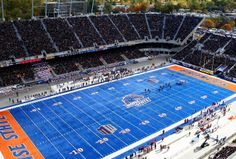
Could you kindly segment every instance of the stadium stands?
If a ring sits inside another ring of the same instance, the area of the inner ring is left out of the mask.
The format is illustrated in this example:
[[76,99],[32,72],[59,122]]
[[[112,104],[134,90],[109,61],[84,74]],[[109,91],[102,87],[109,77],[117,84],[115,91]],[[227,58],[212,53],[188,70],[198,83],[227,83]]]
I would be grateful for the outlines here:
[[69,50],[73,48],[76,49],[81,48],[81,46],[78,40],[75,36],[72,30],[68,24],[67,24],[66,20],[61,18],[56,18],[58,19],[44,19],[43,21],[47,27],[47,30],[50,34],[53,40],[59,49],[60,51],[64,51]]
[[182,42],[194,29],[194,27],[195,29],[198,24],[199,26],[199,24],[202,20],[202,18],[198,17],[192,18],[194,17],[189,16],[185,16],[184,20],[180,28],[179,29],[178,33],[176,35],[175,39],[180,39]]
[[132,48],[125,48],[115,49],[104,51],[98,52],[94,54],[95,53],[89,53],[80,55],[76,55],[68,57],[59,58],[49,61],[48,62],[49,66],[50,64],[57,75],[62,74],[80,70],[81,72],[82,70],[80,69],[85,69],[92,68],[104,65],[102,62],[101,58],[105,59],[106,64],[117,63],[121,62],[126,60],[120,55],[125,55],[129,60],[138,58],[146,56],[145,55],[145,54],[137,49],[136,49]]
[[163,14],[147,14],[147,18],[149,25],[152,36],[152,38],[157,38],[161,39],[162,37],[164,16],[166,15]]
[[225,47],[225,53],[223,54],[226,54],[232,57],[236,57],[236,46],[235,48],[236,44],[236,39],[231,39],[230,43]]
[[129,19],[134,26],[138,32],[141,38],[141,39],[145,39],[145,37],[149,38],[149,39],[151,38],[149,32],[148,27],[146,21],[145,14],[138,13],[140,14],[128,14]]
[[[14,23],[17,27],[20,34],[25,44],[30,56],[39,55],[43,54],[42,53],[42,51],[46,51],[47,53],[51,53],[56,52],[55,48],[53,48],[53,44],[50,41],[49,37],[48,37],[46,32],[43,27],[40,20],[27,20],[23,21],[15,21]],[[36,37],[38,38],[35,38]]]
[[[21,64],[18,59],[25,60],[46,57],[44,55],[65,52],[72,51],[79,49],[83,49],[94,48],[104,50],[106,44],[117,44],[121,42],[127,42],[139,40],[158,39],[170,37],[172,39],[176,39],[181,36],[183,41],[191,32],[191,31],[199,25],[202,19],[197,17],[150,13],[138,13],[136,14],[125,14],[94,16],[95,15],[63,18],[51,18],[39,20],[20,20],[12,22],[1,23],[0,26],[0,62],[6,60],[12,61],[12,64]],[[47,78],[46,76],[53,76],[86,69],[105,65],[109,64],[122,62],[126,60],[130,60],[146,56],[144,52],[139,51],[139,48],[133,47],[108,51],[103,51],[95,50],[97,53],[89,53],[81,55],[76,55],[69,57],[61,57],[46,61],[45,70],[37,69],[35,70],[33,65],[27,65],[28,69],[23,65],[17,67],[1,68],[1,72],[5,72],[0,75],[2,85],[6,86],[14,84],[25,83],[25,79],[34,79],[40,76]],[[187,30],[188,26],[192,28],[192,30]],[[174,22],[171,20],[178,18]],[[52,68],[52,72],[50,72],[50,67]],[[13,75],[9,73],[13,71]],[[11,71],[5,71],[9,69]],[[28,59],[24,58],[29,57]]]
[[[116,44],[120,42],[126,42],[138,40],[158,39],[175,40],[185,40],[193,30],[203,19],[198,17],[163,14],[149,13],[139,13],[137,14],[125,14],[94,16],[87,16],[63,18],[58,18],[38,20],[29,20],[0,23],[0,39],[1,43],[0,48],[1,53],[0,57],[0,61],[29,57],[29,56],[42,55],[43,52],[48,53],[56,53],[62,51],[67,51],[77,49],[94,47],[97,48],[109,44]],[[226,75],[232,77],[236,77],[235,72],[235,64],[234,60],[236,53],[236,39],[222,35],[207,33],[199,40],[194,40],[188,44],[179,52],[173,56],[173,59],[194,65],[200,68],[204,68],[215,72],[221,66],[225,66],[226,70]],[[129,60],[146,56],[144,52],[140,52],[138,48],[134,48],[119,49],[111,51],[100,51],[100,52],[64,58],[57,58],[48,62],[56,74],[61,74],[100,66],[108,64],[121,62],[129,59]],[[13,71],[20,77],[13,80],[4,80],[15,75],[6,75],[2,77],[4,73],[0,76],[5,86],[22,82],[22,79],[27,78],[34,79],[34,75],[33,71],[25,72],[19,75],[19,70]]]
[[129,20],[126,15],[121,15],[117,14],[119,15],[109,15],[109,16],[117,27],[121,32],[127,41],[131,41],[138,40],[139,38],[139,37],[137,33]]
[[173,59],[177,59],[176,60],[185,62],[198,67],[203,68],[216,72],[217,70],[220,66],[224,66],[227,77],[228,76],[236,78],[235,69],[235,63],[236,47],[235,43],[236,39],[229,36],[221,35],[211,33],[207,33],[199,40],[195,40],[191,42],[183,49],[173,56]]
[[226,159],[231,155],[236,152],[236,147],[234,146],[227,146],[223,147],[219,152],[217,152],[213,158],[214,159]]
[[164,28],[164,37],[165,39],[170,40],[174,39],[175,34],[176,34],[178,29],[181,25],[183,18],[182,16],[168,15],[166,15],[166,20]]
[[223,48],[227,43],[227,42],[231,39],[223,36],[221,36],[212,34],[204,44],[204,45],[203,49],[209,51],[213,53],[217,51],[219,48]]
[[[0,61],[6,60],[10,60],[13,55],[16,59],[31,56],[42,55],[42,52],[51,53],[76,49],[93,47],[97,47],[102,45],[111,44],[118,42],[141,40],[145,40],[145,37],[154,39],[157,37],[161,39],[169,37],[173,39],[176,35],[176,39],[181,36],[183,41],[187,37],[196,26],[201,22],[202,18],[187,16],[179,16],[164,14],[152,14],[148,13],[146,14],[141,13],[137,14],[122,14],[98,16],[86,16],[63,18],[57,18],[38,20],[22,20],[11,22],[1,23],[0,26],[1,30],[0,34],[1,40],[1,44],[0,48],[1,52]],[[171,21],[175,18],[178,20]]]
[[7,22],[5,23],[1,23],[0,26],[0,50],[1,54],[0,55],[0,59],[1,61],[5,60],[9,60],[11,58],[9,57],[15,56],[13,57],[19,58],[26,57],[26,53],[22,45],[23,45],[22,43],[17,36],[16,32],[13,26],[13,23],[11,22]]
[[109,19],[107,15],[103,16],[91,16],[90,18],[94,24],[97,28],[100,33],[108,45],[109,44],[113,44],[117,41],[119,42],[123,42],[124,40],[122,36],[115,26],[112,23]]
[[11,85],[22,84],[24,79],[24,81],[29,81],[34,80],[34,74],[31,65],[18,65],[16,66],[15,66],[3,68],[0,69],[0,86],[9,86]]
[[103,45],[105,44],[102,39],[97,32],[87,17],[82,17],[78,18],[72,17],[74,18],[68,18],[69,23],[73,26],[73,28],[76,33],[80,38],[81,42],[82,42],[84,47],[94,47],[94,43],[96,43],[98,45]]

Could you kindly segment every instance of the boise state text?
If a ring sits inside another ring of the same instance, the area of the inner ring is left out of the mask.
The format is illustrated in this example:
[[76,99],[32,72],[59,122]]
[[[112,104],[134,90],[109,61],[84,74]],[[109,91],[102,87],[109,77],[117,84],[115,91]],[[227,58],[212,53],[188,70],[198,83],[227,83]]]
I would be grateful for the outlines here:
[[[11,141],[20,139],[19,138],[19,137],[12,128],[12,127],[8,122],[6,117],[4,116],[0,116],[0,130],[1,138],[6,141]],[[8,148],[9,150],[15,158],[26,159],[33,159],[32,155],[31,157],[29,151],[27,150],[25,145],[22,143],[23,144],[15,145],[8,145]],[[13,143],[15,142],[10,142]]]

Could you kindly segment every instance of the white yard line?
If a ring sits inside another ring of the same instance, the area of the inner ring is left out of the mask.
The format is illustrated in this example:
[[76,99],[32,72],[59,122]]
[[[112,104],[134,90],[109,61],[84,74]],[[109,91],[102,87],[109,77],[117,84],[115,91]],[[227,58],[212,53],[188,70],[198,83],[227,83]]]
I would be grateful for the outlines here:
[[38,126],[31,118],[22,108],[20,108],[21,110],[25,115],[34,125],[43,135],[55,149],[62,157],[64,159],[65,159],[65,155],[64,157],[63,155],[58,149],[46,135]]

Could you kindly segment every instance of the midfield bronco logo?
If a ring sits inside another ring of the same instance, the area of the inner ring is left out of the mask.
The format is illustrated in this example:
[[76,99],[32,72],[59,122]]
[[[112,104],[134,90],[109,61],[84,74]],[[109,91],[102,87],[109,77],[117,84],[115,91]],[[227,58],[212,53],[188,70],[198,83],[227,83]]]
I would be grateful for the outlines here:
[[151,102],[151,100],[148,96],[146,99],[143,95],[132,94],[128,94],[130,95],[127,95],[122,98],[122,102],[127,108],[142,106],[150,102]]

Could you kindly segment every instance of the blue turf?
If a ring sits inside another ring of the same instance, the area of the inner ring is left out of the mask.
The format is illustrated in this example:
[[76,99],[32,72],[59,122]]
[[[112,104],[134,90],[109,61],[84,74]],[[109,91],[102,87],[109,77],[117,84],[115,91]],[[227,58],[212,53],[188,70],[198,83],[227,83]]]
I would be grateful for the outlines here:
[[[41,101],[22,107],[9,110],[45,158],[51,159],[70,158],[101,158],[106,156],[141,139],[150,135],[183,119],[211,104],[214,102],[234,94],[234,92],[199,80],[164,68],[153,72],[143,74],[129,78],[86,89],[72,93]],[[143,106],[138,107],[126,108],[121,101],[122,97],[131,93],[145,96],[150,98],[151,102]],[[98,126],[110,124],[117,129],[114,134],[107,135],[103,135],[97,131]],[[166,82],[171,82],[173,88],[169,88],[159,93],[156,89]],[[187,84],[183,86],[179,86],[175,84],[177,80],[188,80]],[[70,152],[79,148],[83,148],[83,152],[76,155],[71,155]],[[154,84],[147,81],[153,76],[160,81]],[[120,134],[119,131],[128,128],[132,131],[126,134]],[[108,138],[108,141],[103,144],[96,143],[99,139]],[[144,119],[151,122],[146,125],[139,125]],[[174,110],[176,106],[182,106],[182,110],[178,111]],[[161,118],[158,116],[162,113],[166,113],[167,117]],[[56,106],[52,105],[57,102],[62,102],[62,105]],[[151,93],[145,93],[144,89],[151,89]],[[30,112],[37,107],[41,109],[35,112]],[[193,100],[197,102],[192,105],[188,103]],[[206,99],[200,99],[204,95],[208,95]],[[72,100],[78,96],[82,97],[78,100]],[[218,91],[218,94],[213,94],[212,91]],[[113,90],[107,90],[112,87],[116,88]],[[90,95],[94,92],[98,92],[98,94]]]

